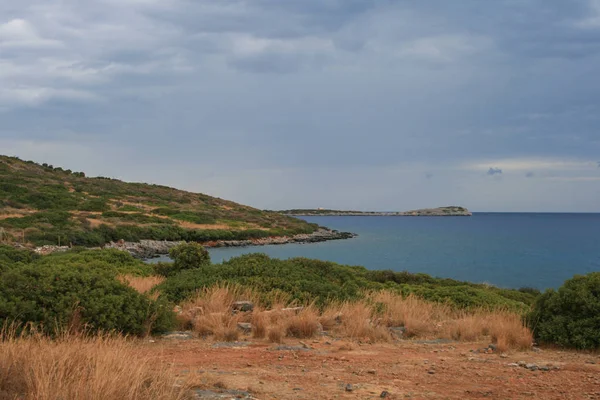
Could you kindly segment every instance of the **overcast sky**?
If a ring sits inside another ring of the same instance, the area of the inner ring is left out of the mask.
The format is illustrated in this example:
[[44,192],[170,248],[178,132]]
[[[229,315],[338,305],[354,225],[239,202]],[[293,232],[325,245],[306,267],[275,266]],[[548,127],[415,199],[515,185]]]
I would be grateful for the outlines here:
[[480,211],[600,211],[600,0],[437,0],[245,0],[0,0],[0,152],[98,175],[156,183],[202,192],[262,208],[320,207],[373,210],[398,210],[454,204]]

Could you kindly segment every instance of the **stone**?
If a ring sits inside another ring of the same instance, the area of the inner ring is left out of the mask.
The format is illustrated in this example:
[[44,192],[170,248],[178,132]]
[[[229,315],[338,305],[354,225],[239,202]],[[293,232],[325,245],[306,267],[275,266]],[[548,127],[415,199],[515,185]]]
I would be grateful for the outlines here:
[[353,392],[354,388],[352,384],[348,383],[345,387],[345,391],[349,392]]
[[505,353],[503,353],[499,356],[502,358],[508,358],[508,355]]
[[541,366],[539,369],[542,371],[550,371],[550,368],[547,366]]
[[519,361],[517,362],[518,366],[524,367],[528,364],[524,361]]
[[177,340],[188,340],[193,338],[194,337],[192,333],[191,332],[181,331],[174,331],[172,332],[168,332],[162,335],[163,340],[164,339]]
[[235,311],[248,312],[253,311],[254,307],[254,304],[250,301],[237,301],[232,304],[232,309]]
[[251,323],[238,322],[240,323],[237,323],[237,328],[245,334],[249,334],[253,331],[252,330],[253,327]]
[[387,398],[389,396],[389,392],[388,392],[384,390],[385,391],[382,391],[379,397],[382,398]]
[[507,365],[507,366],[512,367],[520,367],[520,365],[516,363],[510,363],[508,364]]
[[535,364],[531,363],[525,365],[525,368],[529,370],[534,371],[538,370],[539,367]]
[[376,374],[376,370],[375,369],[371,369],[366,372],[369,374],[374,375]]
[[488,349],[492,349],[490,350],[495,351],[497,350],[497,346],[493,344],[490,344],[488,347]]
[[406,330],[406,328],[402,326],[398,327],[392,327],[388,328],[389,331],[394,338],[398,339],[402,338]]

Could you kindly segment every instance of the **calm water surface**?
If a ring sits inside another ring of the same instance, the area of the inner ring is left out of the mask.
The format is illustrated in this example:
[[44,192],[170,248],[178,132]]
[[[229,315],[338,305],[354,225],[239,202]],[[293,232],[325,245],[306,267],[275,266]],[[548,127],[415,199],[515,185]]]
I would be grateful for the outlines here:
[[358,233],[359,237],[354,239],[311,244],[298,244],[243,248],[223,248],[210,250],[213,261],[218,262],[246,253],[261,252],[277,258],[305,257],[334,261],[339,263],[364,266],[370,269],[389,269],[397,271],[423,272],[431,275],[475,282],[487,282],[498,286],[515,288],[525,286],[540,288],[557,287],[575,274],[583,274],[600,270],[600,214],[487,213],[476,213],[470,217],[303,217],[308,221],[339,230]]

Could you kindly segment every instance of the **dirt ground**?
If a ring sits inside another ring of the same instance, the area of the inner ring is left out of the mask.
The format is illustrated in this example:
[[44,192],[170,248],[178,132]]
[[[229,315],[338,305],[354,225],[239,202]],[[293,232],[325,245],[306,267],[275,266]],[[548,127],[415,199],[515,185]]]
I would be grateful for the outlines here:
[[[180,377],[188,377],[206,388],[225,390],[237,390],[250,393],[251,398],[239,393],[238,398],[274,399],[405,399],[600,399],[600,356],[595,354],[545,349],[539,351],[496,353],[489,354],[472,351],[487,347],[488,343],[463,343],[432,341],[402,341],[392,344],[366,344],[324,338],[317,340],[288,340],[280,345],[257,340],[231,344],[199,339],[180,340],[174,339],[163,339],[145,344],[152,355],[173,366]],[[550,371],[530,370],[521,366],[509,365],[520,361],[542,367],[549,367]]]

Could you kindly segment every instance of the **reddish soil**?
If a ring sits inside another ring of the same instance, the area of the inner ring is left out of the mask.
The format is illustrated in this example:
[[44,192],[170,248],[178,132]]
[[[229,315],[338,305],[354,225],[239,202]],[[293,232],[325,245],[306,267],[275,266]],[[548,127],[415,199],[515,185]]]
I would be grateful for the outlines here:
[[[287,340],[284,345],[298,347],[294,350],[275,350],[278,345],[261,341],[254,341],[245,347],[227,347],[213,348],[214,342],[197,339],[187,340],[160,340],[146,345],[152,354],[166,363],[172,363],[179,375],[189,377],[205,387],[216,387],[248,391],[258,399],[378,399],[385,390],[389,399],[600,399],[600,355],[548,349],[525,352],[510,351],[505,354],[481,354],[470,351],[485,346],[489,343],[457,343],[433,344],[405,341],[394,344],[361,344],[324,338],[320,340],[304,340],[311,350],[299,350],[302,346],[298,340]],[[535,371],[508,365],[521,361],[559,368],[549,371]],[[350,383],[352,391],[345,390]]]

